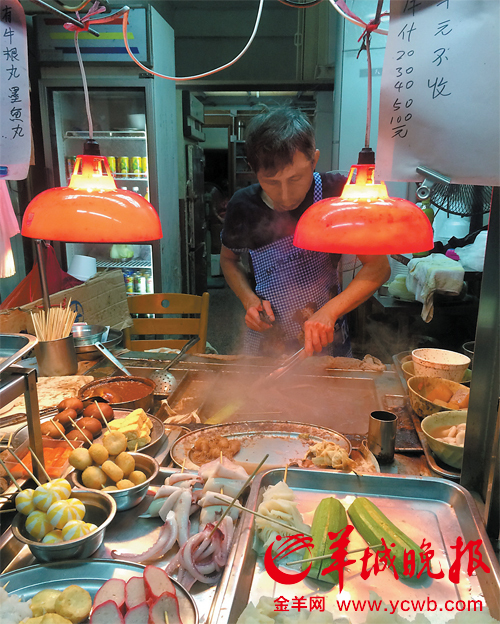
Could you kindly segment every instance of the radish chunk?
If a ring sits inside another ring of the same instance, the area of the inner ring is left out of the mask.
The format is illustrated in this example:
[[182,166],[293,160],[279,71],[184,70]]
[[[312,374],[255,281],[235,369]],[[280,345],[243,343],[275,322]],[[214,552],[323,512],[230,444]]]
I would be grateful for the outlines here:
[[179,612],[177,597],[167,592],[156,599],[156,601],[152,603],[149,609],[149,624],[165,624],[166,619],[164,614],[167,613],[169,624],[182,624]]
[[125,589],[125,601],[127,609],[131,609],[146,602],[146,598],[145,585],[144,581],[142,577],[133,577],[127,581]]
[[[165,571],[162,569],[152,565],[147,565],[143,574],[145,585],[147,603],[151,605],[154,601],[167,592],[175,596],[176,592],[175,587],[171,580]],[[165,624],[164,619],[162,624]]]
[[125,616],[125,624],[148,624],[149,618],[149,608],[146,602],[141,603],[128,610]]
[[125,612],[125,581],[121,579],[113,578],[104,583],[96,594],[93,606],[94,610],[100,605],[109,601],[113,601],[121,612]]
[[124,624],[124,620],[121,612],[116,603],[111,600],[102,603],[93,609],[90,619],[90,624]]

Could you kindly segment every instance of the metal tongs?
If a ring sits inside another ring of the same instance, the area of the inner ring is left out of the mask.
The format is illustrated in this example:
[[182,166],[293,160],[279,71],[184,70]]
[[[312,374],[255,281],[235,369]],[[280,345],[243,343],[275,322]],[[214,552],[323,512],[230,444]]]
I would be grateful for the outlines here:
[[291,356],[282,364],[268,375],[254,384],[254,386],[264,384],[262,383],[274,382],[290,370],[297,365],[303,360],[309,356],[303,347]]

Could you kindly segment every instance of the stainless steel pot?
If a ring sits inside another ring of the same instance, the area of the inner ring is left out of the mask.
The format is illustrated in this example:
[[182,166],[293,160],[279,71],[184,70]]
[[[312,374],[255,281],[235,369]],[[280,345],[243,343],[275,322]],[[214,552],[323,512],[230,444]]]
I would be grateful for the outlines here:
[[124,377],[126,376],[113,376],[95,380],[81,387],[78,392],[78,397],[84,402],[92,396],[100,396],[93,392],[101,386],[111,386],[115,383],[139,382],[148,386],[148,394],[137,399],[115,403],[109,402],[113,409],[135,409],[142,408],[146,412],[151,410],[153,406],[154,398],[155,385],[154,381],[144,377],[134,376]]

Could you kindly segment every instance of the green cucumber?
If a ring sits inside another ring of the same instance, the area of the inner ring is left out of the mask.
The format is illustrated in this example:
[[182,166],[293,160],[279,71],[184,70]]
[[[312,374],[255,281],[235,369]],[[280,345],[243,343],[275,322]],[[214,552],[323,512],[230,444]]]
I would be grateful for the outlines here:
[[[331,497],[322,499],[315,512],[311,529],[311,533],[313,541],[314,547],[310,554],[310,558],[330,554],[330,549],[331,541],[328,535],[329,532],[337,533],[347,526],[347,515],[344,507],[340,501]],[[338,584],[339,578],[338,571],[334,571],[322,576],[321,571],[327,568],[332,563],[330,559],[313,561],[308,576],[320,580]],[[303,562],[302,567],[303,571],[308,567],[309,563]]]
[[399,576],[410,576],[404,574],[404,551],[414,550],[415,554],[415,574],[419,573],[423,566],[420,555],[422,551],[418,545],[406,535],[387,518],[374,503],[364,497],[360,497],[355,499],[348,509],[349,516],[354,526],[366,542],[371,546],[375,546],[381,543],[381,538],[384,538],[387,547],[391,549],[391,557],[395,556],[394,566]]

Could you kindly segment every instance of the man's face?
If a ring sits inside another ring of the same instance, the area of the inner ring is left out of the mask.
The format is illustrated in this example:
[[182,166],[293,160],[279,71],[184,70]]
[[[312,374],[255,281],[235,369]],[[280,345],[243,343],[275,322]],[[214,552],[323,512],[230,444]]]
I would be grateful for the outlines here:
[[303,201],[311,185],[314,171],[316,165],[319,157],[319,150],[316,150],[313,160],[311,160],[302,152],[296,150],[292,163],[277,171],[261,170],[257,173],[257,178],[263,190],[272,201],[274,209],[278,212],[290,211],[296,209]]

